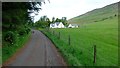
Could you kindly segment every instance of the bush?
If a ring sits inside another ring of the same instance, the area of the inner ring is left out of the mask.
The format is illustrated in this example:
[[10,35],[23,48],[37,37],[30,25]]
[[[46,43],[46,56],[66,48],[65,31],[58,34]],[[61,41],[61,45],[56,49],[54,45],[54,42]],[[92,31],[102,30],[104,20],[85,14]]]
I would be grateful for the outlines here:
[[20,29],[18,33],[20,34],[18,35],[23,35],[27,32],[26,31],[25,29],[21,29],[21,31]]
[[20,34],[18,35],[24,35],[29,33],[30,32],[30,28],[26,27],[24,28],[22,28],[21,31],[20,29],[18,33]]
[[9,31],[5,34],[4,39],[5,41],[11,44],[17,43],[16,42],[17,36],[13,33],[15,32]]
[[26,28],[26,33],[28,34],[30,32],[30,28]]

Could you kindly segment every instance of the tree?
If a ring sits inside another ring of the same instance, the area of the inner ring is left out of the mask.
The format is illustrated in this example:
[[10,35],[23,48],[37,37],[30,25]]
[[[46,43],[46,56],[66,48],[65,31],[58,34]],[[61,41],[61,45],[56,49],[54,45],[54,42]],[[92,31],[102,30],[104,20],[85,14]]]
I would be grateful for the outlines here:
[[[2,14],[3,12],[2,16],[2,20],[3,24],[2,27],[10,29],[14,28],[18,28],[21,24],[22,25],[29,23],[27,22],[32,23],[32,17],[29,15],[32,13],[37,12],[42,8],[38,7],[42,5],[42,2],[3,2],[2,5]],[[10,26],[8,27],[6,27],[6,24]]]
[[47,16],[43,16],[43,21],[47,21]]
[[52,23],[56,22],[55,21],[55,17],[52,18]]
[[52,23],[48,17],[47,20],[46,20],[48,24],[48,28],[51,23]]
[[61,22],[61,19],[57,18],[56,18],[55,22]]
[[46,16],[42,16],[35,24],[36,26],[34,27],[41,28],[39,27],[44,28],[49,27],[50,23],[51,23],[50,19]]
[[61,22],[63,22],[64,25],[68,25],[67,24],[66,21],[67,23],[67,18],[66,17],[62,17]]

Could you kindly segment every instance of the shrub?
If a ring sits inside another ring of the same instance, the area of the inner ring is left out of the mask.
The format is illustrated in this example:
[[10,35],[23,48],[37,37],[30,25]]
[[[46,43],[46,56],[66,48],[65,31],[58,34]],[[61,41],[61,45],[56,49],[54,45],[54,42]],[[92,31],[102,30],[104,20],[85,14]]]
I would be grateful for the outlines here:
[[18,35],[23,35],[27,32],[26,31],[25,29],[21,29],[21,31],[20,29],[18,33],[20,34]]
[[16,35],[13,33],[15,32],[9,31],[5,34],[4,39],[5,41],[11,44],[12,44],[16,43],[16,39],[17,39]]
[[26,28],[26,33],[28,34],[30,32],[30,28]]
[[24,35],[29,33],[30,32],[30,28],[28,27],[24,27],[18,31],[19,36],[20,35]]

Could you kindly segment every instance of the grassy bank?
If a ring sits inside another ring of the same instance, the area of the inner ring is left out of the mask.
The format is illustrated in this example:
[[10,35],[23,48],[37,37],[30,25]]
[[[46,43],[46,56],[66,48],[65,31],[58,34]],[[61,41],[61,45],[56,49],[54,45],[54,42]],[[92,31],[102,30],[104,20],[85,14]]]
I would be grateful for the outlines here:
[[13,55],[14,55],[14,52],[15,54],[17,50],[24,46],[25,43],[27,42],[31,35],[31,32],[28,33],[30,34],[21,35],[23,36],[17,35],[16,43],[12,45],[11,43],[8,47],[8,43],[4,41],[3,40],[2,49],[2,63],[3,63]]
[[[58,39],[59,38],[55,36],[51,33],[46,31],[42,31],[50,40],[51,38],[51,41],[57,46],[55,47],[59,49],[58,50],[63,54],[61,55],[65,58],[65,62],[66,61],[68,65],[78,65],[80,64],[75,62],[78,61],[70,56],[71,52],[69,50],[73,49],[71,48],[73,47],[69,47],[69,45],[63,41]],[[74,61],[73,62],[73,60],[74,60]]]
[[[117,66],[118,64],[118,19],[117,17],[113,17],[115,18],[105,20],[103,21],[92,23],[82,25],[80,28],[76,28],[72,29],[71,28],[61,29],[51,29],[48,31],[44,31],[45,34],[54,42],[56,46],[61,52],[67,61],[69,65],[80,66],[78,65],[89,66]],[[93,46],[96,45],[97,52],[96,53],[96,61],[97,62],[93,63],[94,59],[94,52]],[[70,45],[68,44],[69,34],[70,36]],[[59,36],[59,31],[60,33],[60,39],[58,38]]]

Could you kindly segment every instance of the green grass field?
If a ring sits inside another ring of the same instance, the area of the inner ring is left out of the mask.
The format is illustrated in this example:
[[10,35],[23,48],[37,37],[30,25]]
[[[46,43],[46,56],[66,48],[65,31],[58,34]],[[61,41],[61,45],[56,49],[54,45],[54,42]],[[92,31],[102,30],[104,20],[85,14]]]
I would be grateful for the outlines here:
[[[56,46],[60,51],[65,58],[69,65],[73,65],[76,66],[80,65],[85,66],[117,66],[118,64],[118,17],[114,17],[111,19],[107,19],[103,21],[91,23],[88,23],[80,26],[80,28],[74,28],[58,29],[50,29],[49,33],[48,31],[44,32],[54,43]],[[94,65],[93,61],[93,45],[96,45],[97,49],[97,53],[96,62]],[[71,38],[71,45],[68,45],[68,38],[69,34]],[[60,33],[60,39],[58,39],[59,31]],[[53,36],[53,32],[54,30],[54,34]]]

